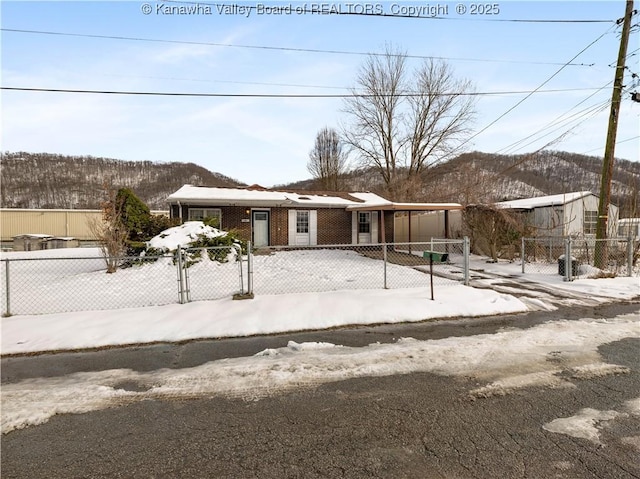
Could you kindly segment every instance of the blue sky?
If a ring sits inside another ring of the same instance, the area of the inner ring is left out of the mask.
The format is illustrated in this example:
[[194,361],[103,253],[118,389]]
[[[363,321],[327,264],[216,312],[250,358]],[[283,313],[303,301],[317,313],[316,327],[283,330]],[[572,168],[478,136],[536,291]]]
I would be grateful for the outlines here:
[[[456,14],[456,2],[374,2],[324,3],[324,8],[360,11],[366,8],[387,14],[409,6],[440,7],[440,18],[395,18],[387,16],[295,14],[258,14],[255,7],[248,16],[219,13],[218,6],[232,3],[207,1],[196,4],[200,11],[194,15],[163,15],[162,7],[189,6],[185,3],[148,1],[72,2],[3,1],[0,6],[2,18],[2,86],[27,88],[229,94],[346,94],[367,55],[298,51],[292,49],[346,51],[356,53],[380,52],[390,43],[412,55],[445,57],[458,76],[474,81],[476,92],[533,91],[555,74],[540,90],[567,90],[554,93],[537,92],[490,127],[486,128],[528,94],[479,95],[473,131],[478,134],[465,146],[465,150],[519,154],[537,150],[552,141],[550,148],[599,156],[603,154],[620,28],[613,23],[624,14],[624,1],[580,2],[497,2],[498,15],[469,15],[472,4],[466,1],[467,14]],[[306,163],[318,129],[349,124],[340,98],[183,97],[36,92],[2,90],[2,150],[100,156],[129,160],[190,161],[245,182],[268,186],[308,178]],[[639,161],[640,103],[631,102],[632,73],[640,74],[639,34],[634,31],[629,43],[626,78],[618,132],[617,157]],[[310,7],[312,2],[236,2],[243,6]],[[505,22],[504,20],[606,20],[598,23]],[[81,35],[77,36],[8,31],[23,30]],[[511,148],[507,147],[543,129],[547,130]],[[567,67],[561,67],[593,42],[584,52]],[[151,6],[151,14],[142,13],[146,2]],[[128,38],[93,38],[85,35]],[[422,60],[410,59],[410,67]]]

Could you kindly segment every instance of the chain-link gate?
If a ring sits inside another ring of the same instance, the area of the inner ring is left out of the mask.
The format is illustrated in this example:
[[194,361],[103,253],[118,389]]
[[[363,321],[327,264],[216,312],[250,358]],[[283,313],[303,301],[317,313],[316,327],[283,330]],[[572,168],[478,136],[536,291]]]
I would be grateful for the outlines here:
[[566,282],[578,278],[597,278],[619,276],[639,276],[638,260],[640,245],[635,239],[621,238],[597,239],[590,237],[539,237],[537,238],[523,238],[521,245],[521,259],[522,273],[539,274],[556,274],[562,276]]

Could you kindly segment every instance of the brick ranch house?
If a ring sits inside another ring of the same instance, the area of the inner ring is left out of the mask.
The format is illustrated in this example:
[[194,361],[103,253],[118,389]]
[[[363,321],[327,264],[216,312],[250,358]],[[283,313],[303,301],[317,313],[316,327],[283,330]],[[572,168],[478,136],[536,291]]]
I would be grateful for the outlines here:
[[[170,216],[185,221],[201,220],[210,217],[217,217],[222,230],[236,229],[243,240],[251,240],[255,247],[280,246],[345,244],[374,244],[394,241],[394,212],[399,211],[445,211],[462,209],[461,205],[453,203],[395,203],[371,192],[321,192],[294,190],[271,190],[256,185],[244,188],[184,186],[168,197]],[[449,228],[445,226],[445,237]]]

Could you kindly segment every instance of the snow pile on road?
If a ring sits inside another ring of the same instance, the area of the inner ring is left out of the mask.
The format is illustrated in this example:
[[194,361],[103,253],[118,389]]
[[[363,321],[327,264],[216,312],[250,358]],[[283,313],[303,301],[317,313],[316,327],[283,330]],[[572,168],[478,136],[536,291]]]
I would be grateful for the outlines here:
[[583,408],[576,415],[565,418],[559,418],[543,425],[543,429],[551,432],[569,435],[573,437],[586,439],[600,445],[600,435],[598,427],[602,422],[610,421],[619,417],[626,417],[627,414],[618,412],[613,410],[601,411],[589,408]]
[[[45,422],[54,414],[77,413],[108,408],[150,399],[179,399],[217,395],[248,400],[255,400],[297,388],[356,378],[425,372],[449,376],[472,377],[479,381],[492,381],[487,387],[502,385],[501,394],[522,387],[551,385],[572,387],[570,369],[587,366],[593,369],[603,364],[597,348],[601,345],[625,338],[640,338],[640,319],[636,314],[607,319],[591,319],[549,322],[527,329],[513,329],[491,334],[423,341],[405,338],[391,344],[372,344],[363,348],[341,347],[328,343],[288,343],[286,347],[265,350],[258,355],[214,361],[195,367],[176,370],[160,370],[142,373],[127,369],[72,374],[64,377],[31,379],[2,386],[2,432]],[[125,390],[124,383],[137,384],[136,391]]]

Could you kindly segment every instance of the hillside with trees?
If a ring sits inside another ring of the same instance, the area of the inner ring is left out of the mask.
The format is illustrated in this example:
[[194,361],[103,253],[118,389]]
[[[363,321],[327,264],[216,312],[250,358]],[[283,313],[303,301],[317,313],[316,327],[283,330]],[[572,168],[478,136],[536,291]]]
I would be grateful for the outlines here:
[[[501,155],[477,152],[464,153],[452,159],[431,166],[422,172],[418,184],[413,186],[415,191],[412,200],[422,202],[457,202],[464,205],[484,203],[489,204],[500,201],[578,191],[590,191],[599,195],[602,158],[559,151],[542,151],[536,153],[520,155]],[[640,163],[619,159],[615,163],[611,200],[621,208],[620,217],[640,216]],[[373,191],[385,196],[385,183],[375,168],[362,168],[351,170],[340,178],[343,189],[355,191]],[[285,185],[281,187],[316,190],[319,185],[311,179]]]
[[[166,197],[185,184],[209,186],[244,186],[240,182],[192,163],[163,163],[124,161],[86,156],[71,156],[25,153],[4,153],[2,157],[1,180],[1,206],[5,208],[78,208],[98,209],[105,198],[104,184],[110,182],[114,188],[129,188],[152,209],[167,209]],[[557,151],[543,151],[535,154],[519,155],[500,155],[476,152],[465,153],[454,158],[431,166],[421,173],[414,200],[424,202],[458,202],[464,205],[482,203],[489,204],[499,201],[585,190],[599,194],[602,158]],[[640,216],[640,162],[616,160],[612,187],[612,202],[621,207],[621,217]],[[356,168],[340,176],[340,189],[354,191],[373,191],[384,195],[386,185],[376,169]],[[323,187],[317,180],[307,179],[275,187],[322,191]]]
[[172,162],[168,163],[156,163],[149,161],[125,161],[108,158],[98,158],[90,156],[68,156],[44,153],[6,152],[2,155],[0,206],[4,208],[35,208],[98,209],[105,198],[105,184],[116,189],[125,187],[130,189],[152,209],[167,209],[166,197],[185,184],[213,186],[238,186],[242,183],[218,173],[213,172],[193,163]]

